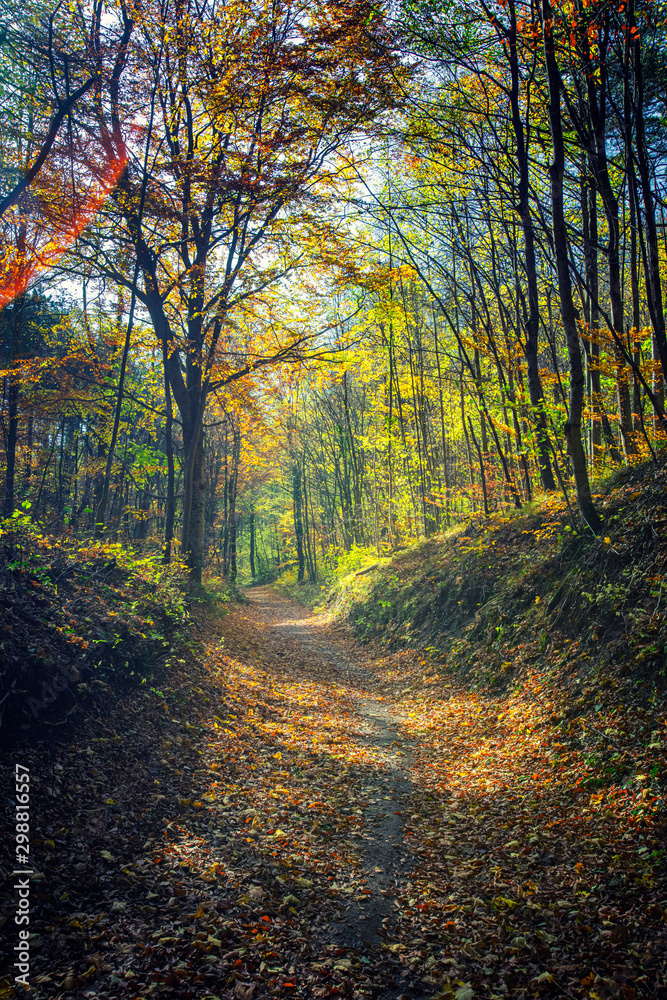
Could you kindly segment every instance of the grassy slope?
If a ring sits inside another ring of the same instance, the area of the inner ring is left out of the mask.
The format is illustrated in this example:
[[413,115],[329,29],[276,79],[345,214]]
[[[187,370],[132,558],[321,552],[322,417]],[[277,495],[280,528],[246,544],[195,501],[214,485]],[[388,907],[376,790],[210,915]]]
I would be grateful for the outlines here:
[[658,820],[663,812],[667,774],[665,759],[667,744],[665,679],[667,644],[665,613],[667,606],[667,463],[663,457],[656,466],[652,462],[616,475],[601,489],[598,499],[606,520],[602,537],[576,533],[564,505],[552,501],[525,513],[499,516],[422,543],[396,555],[390,564],[362,577],[349,577],[336,596],[360,637],[390,651],[412,649],[422,654],[404,660],[409,684],[422,684],[423,666],[428,658],[434,698],[445,696],[452,683],[495,698],[522,697],[540,707],[539,726],[565,749],[579,748],[577,782],[584,788],[605,789],[623,810],[635,816]]

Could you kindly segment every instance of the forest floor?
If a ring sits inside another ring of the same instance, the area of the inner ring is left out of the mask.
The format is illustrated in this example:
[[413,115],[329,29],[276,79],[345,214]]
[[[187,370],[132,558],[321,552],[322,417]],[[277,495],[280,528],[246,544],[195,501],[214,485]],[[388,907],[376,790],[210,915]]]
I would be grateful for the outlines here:
[[[198,613],[199,654],[181,654],[149,691],[122,694],[84,719],[75,731],[14,749],[12,761],[30,769],[32,862],[38,869],[31,882],[31,997],[145,998],[369,997],[390,1000],[556,997],[667,997],[667,890],[663,843],[655,825],[626,822],[577,781],[575,757],[562,753],[558,732],[540,725],[536,690],[482,694],[440,672],[421,652],[358,646],[347,628],[264,587],[248,590],[249,605],[237,605],[224,617],[203,606]],[[15,934],[12,903],[5,906],[3,957],[9,971]],[[0,983],[0,996],[23,995],[10,972]]]

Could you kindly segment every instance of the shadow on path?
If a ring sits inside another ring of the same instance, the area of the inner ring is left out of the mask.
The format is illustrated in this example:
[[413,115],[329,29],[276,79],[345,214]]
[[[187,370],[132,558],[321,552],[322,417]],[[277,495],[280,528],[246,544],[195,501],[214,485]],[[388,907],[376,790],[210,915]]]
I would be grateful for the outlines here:
[[[253,614],[266,628],[267,642],[278,641],[282,647],[286,639],[299,647],[310,665],[310,671],[346,685],[351,690],[359,725],[358,744],[376,757],[378,767],[369,775],[362,789],[364,801],[364,831],[354,839],[359,861],[358,874],[364,879],[370,891],[366,901],[351,900],[329,926],[329,941],[346,949],[378,951],[392,926],[397,907],[397,898],[408,891],[406,875],[415,858],[406,842],[404,826],[412,788],[410,769],[412,759],[409,742],[399,734],[398,726],[401,720],[383,704],[374,676],[360,664],[351,659],[343,641],[328,631],[326,617],[313,615],[306,609],[283,597],[270,586],[248,589]],[[394,988],[388,987],[376,995],[384,1000],[394,1000],[400,995],[411,1000],[431,995],[413,982],[405,983],[405,977]]]

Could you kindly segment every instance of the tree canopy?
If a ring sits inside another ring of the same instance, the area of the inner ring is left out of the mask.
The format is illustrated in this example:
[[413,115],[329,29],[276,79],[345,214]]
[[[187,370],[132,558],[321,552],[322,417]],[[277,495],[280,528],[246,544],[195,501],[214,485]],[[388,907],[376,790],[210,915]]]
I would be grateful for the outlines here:
[[10,11],[3,28],[0,159],[4,470],[6,516],[21,504],[49,526],[181,554],[197,583],[204,572],[269,579],[289,569],[317,581],[356,547],[384,553],[464,519],[523,507],[543,492],[562,499],[577,531],[600,532],[595,482],[607,470],[654,455],[665,439],[665,239],[665,5],[626,0],[613,7],[599,0],[410,2],[385,7],[362,0],[316,4],[159,0],[143,5],[99,0],[76,11],[37,2]]

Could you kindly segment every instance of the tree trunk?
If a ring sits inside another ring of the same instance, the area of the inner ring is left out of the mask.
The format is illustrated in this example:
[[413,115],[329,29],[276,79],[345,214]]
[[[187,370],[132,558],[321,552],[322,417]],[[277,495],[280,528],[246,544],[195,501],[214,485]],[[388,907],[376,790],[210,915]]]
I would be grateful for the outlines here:
[[[105,524],[107,506],[109,494],[113,462],[121,418],[125,378],[129,354],[136,296],[136,284],[138,277],[139,266],[137,261],[135,269],[130,309],[125,333],[114,413],[111,440],[108,448],[104,476],[96,510],[94,535],[96,539],[101,537]],[[123,302],[121,290],[119,288],[118,315],[118,328],[122,320]]]
[[[16,456],[19,420],[19,405],[20,385],[18,379],[10,375],[8,381],[7,401],[8,405],[8,419],[6,453],[5,494],[4,498],[3,511],[5,517],[9,517],[13,513],[15,500]],[[10,364],[18,359],[23,332],[25,295],[20,295],[15,302],[12,311],[11,327]]]
[[[25,465],[24,494],[29,496],[32,486],[32,465],[34,441],[33,442],[34,426],[34,416],[31,410],[28,415],[27,436],[25,454]],[[75,504],[76,502],[76,477],[78,473],[78,434],[75,439],[75,446],[77,450],[75,457]]]
[[12,377],[9,382],[8,393],[8,426],[6,454],[5,492],[3,509],[4,517],[10,517],[14,510],[15,490],[16,447],[17,443],[19,419],[18,413],[19,391],[19,382]]
[[184,455],[190,457],[191,473],[187,478],[184,499],[184,509],[187,501],[188,516],[186,525],[184,512],[184,521],[182,550],[186,557],[192,583],[196,586],[201,586],[204,556],[206,489],[204,473],[204,446],[203,433],[197,436],[196,443],[190,442],[190,455],[184,447]]
[[232,416],[232,431],[233,437],[231,470],[229,476],[228,499],[228,510],[229,542],[228,547],[229,577],[232,581],[236,581],[237,571],[237,537],[236,508],[241,441],[241,433],[239,423]]
[[307,487],[307,481],[305,461],[305,454],[304,459],[302,481],[302,491],[303,535],[306,560],[309,580],[314,584],[317,576],[314,557],[314,540],[311,546],[310,530],[309,497],[310,491]]
[[[581,201],[583,228],[585,278],[586,282],[586,320],[590,347],[586,350],[588,374],[590,382],[591,423],[591,458],[594,468],[602,456],[600,410],[601,404],[598,295],[599,291],[597,190],[585,174],[582,178]],[[583,173],[587,168],[587,158],[582,168]]]
[[585,521],[596,534],[603,523],[593,504],[581,434],[581,423],[583,408],[585,383],[568,260],[568,241],[563,199],[563,183],[565,160],[560,101],[560,76],[555,55],[553,26],[554,22],[550,0],[542,0],[544,49],[548,83],[548,110],[553,149],[553,159],[549,169],[552,203],[552,222],[562,320],[567,344],[570,374],[569,415],[565,427],[566,442],[573,471],[579,509]]
[[249,531],[250,535],[249,550],[249,559],[252,579],[254,580],[256,576],[255,561],[256,532],[255,515],[254,510],[251,510],[249,520]]
[[[489,511],[487,490],[484,460],[483,454],[474,432],[471,420],[468,417],[468,423],[475,448],[477,452],[480,469],[480,478],[483,501],[485,516],[489,517]],[[483,423],[483,415],[481,419]]]
[[165,449],[167,461],[167,490],[165,516],[165,529],[163,563],[168,564],[171,560],[175,515],[175,480],[173,438],[172,430],[173,426],[173,412],[171,394],[168,377],[165,369],[164,378],[165,404],[166,408],[165,439]]
[[511,81],[510,99],[519,179],[518,197],[516,207],[521,223],[524,241],[524,263],[528,288],[528,315],[525,321],[525,340],[523,344],[533,422],[536,428],[536,450],[542,485],[545,490],[552,491],[556,488],[550,457],[550,445],[541,379],[539,374],[538,359],[539,303],[534,231],[529,199],[529,154],[519,102],[519,83],[520,79],[517,46],[517,20],[514,0],[510,0],[510,30],[508,34]]
[[298,582],[302,583],[305,573],[305,563],[303,541],[303,529],[302,508],[301,485],[301,470],[298,462],[296,460],[293,465],[292,476],[293,474],[293,513],[298,565]]
[[440,427],[442,454],[442,465],[445,487],[445,515],[447,527],[451,522],[450,513],[451,491],[450,477],[448,463],[448,454],[443,395],[441,363],[439,345],[437,318],[434,306],[431,302],[431,307],[433,322],[434,344],[437,369]]
[[[641,362],[639,332],[641,324],[639,279],[638,230],[638,218],[636,198],[636,180],[631,162],[628,179],[630,210],[630,274],[632,309],[632,319],[631,348],[635,365],[639,366]],[[635,375],[633,383],[633,397],[632,402],[634,429],[636,436],[642,429],[642,412],[641,393],[639,381]]]
[[587,83],[588,113],[590,124],[590,134],[586,136],[594,179],[602,200],[608,229],[608,247],[607,251],[609,296],[611,307],[611,322],[615,333],[614,354],[616,374],[619,426],[626,457],[636,453],[626,360],[617,340],[623,342],[625,326],[621,276],[619,204],[611,183],[607,150],[607,77],[608,13],[601,36],[598,40],[598,71],[594,73],[589,72],[587,56],[590,48],[589,39],[582,20],[580,28]]
[[667,386],[667,341],[661,283],[660,262],[655,214],[654,194],[651,187],[649,159],[646,143],[644,116],[643,74],[640,32],[636,30],[634,7],[634,0],[630,0],[628,15],[629,36],[632,40],[631,49],[633,64],[635,88],[634,93],[634,119],[636,131],[636,155],[639,172],[644,212],[644,224],[647,252],[647,264],[645,277],[649,312],[653,328],[654,342],[659,356],[665,385]]

